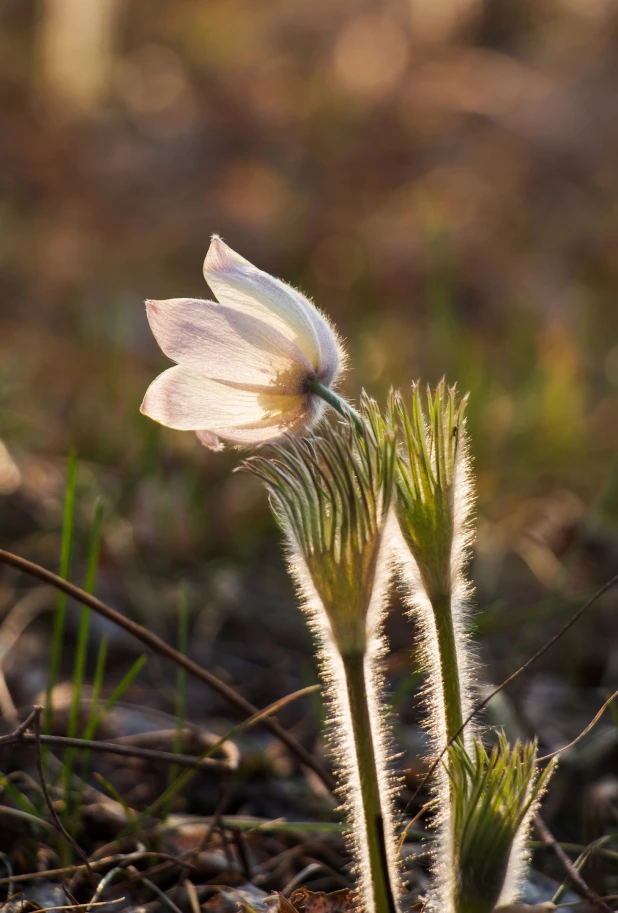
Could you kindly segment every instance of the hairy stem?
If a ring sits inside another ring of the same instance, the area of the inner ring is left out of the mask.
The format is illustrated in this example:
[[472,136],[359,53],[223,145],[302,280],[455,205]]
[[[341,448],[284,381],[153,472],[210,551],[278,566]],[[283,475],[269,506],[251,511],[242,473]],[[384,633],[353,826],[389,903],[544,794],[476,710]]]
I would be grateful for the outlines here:
[[361,418],[357,411],[342,397],[316,380],[311,383],[310,387],[310,391],[322,399],[342,416],[351,418],[359,432],[362,432],[363,426]]
[[353,751],[357,768],[364,820],[358,823],[364,830],[364,839],[367,849],[369,871],[362,874],[370,886],[373,913],[395,913],[395,904],[389,874],[385,840],[384,819],[374,745],[377,735],[373,730],[367,699],[367,688],[364,653],[354,652],[342,656],[343,665],[353,731]]
[[447,741],[451,739],[461,730],[463,722],[462,694],[456,636],[453,619],[450,594],[432,599],[432,606],[437,638],[442,685],[442,698],[445,712]]

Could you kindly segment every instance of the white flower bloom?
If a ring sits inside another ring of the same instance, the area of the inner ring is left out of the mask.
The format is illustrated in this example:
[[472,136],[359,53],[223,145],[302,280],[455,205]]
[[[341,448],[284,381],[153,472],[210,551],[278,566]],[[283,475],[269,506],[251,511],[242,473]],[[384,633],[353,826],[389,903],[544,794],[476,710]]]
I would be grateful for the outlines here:
[[205,445],[216,448],[220,439],[238,445],[254,445],[280,437],[284,433],[299,433],[314,424],[322,414],[324,402],[312,389],[316,383],[330,389],[340,372],[344,357],[336,332],[308,299],[290,286],[260,270],[230,249],[221,239],[214,235],[204,263],[204,276],[218,300],[214,302],[184,298],[147,302],[147,313],[151,329],[164,353],[178,363],[156,378],[147,391],[140,411],[162,424],[180,430],[194,430]]

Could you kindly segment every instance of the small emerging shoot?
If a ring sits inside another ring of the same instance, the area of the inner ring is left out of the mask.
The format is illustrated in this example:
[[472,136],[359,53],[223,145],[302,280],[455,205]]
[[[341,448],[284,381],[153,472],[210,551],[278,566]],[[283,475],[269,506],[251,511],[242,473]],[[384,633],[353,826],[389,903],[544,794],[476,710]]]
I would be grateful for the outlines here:
[[453,863],[451,883],[452,909],[456,913],[491,913],[495,906],[514,903],[527,860],[525,842],[530,821],[555,766],[551,764],[539,773],[536,763],[536,745],[516,743],[512,749],[504,737],[500,735],[498,744],[489,751],[475,738],[471,755],[458,740],[449,749],[447,771],[452,786],[453,806],[452,815]]

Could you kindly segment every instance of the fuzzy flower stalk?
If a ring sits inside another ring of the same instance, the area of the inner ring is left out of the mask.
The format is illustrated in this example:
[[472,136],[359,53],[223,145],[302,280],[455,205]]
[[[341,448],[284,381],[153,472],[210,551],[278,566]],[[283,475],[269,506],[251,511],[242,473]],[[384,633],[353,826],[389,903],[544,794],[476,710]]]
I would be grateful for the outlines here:
[[219,237],[213,236],[204,264],[204,276],[217,300],[179,298],[145,303],[151,329],[164,354],[177,363],[156,378],[146,392],[140,411],[159,423],[178,430],[193,430],[204,445],[218,450],[222,442],[240,446],[253,446],[291,434],[301,434],[319,421],[327,404],[358,422],[358,416],[334,389],[346,361],[337,333],[324,315],[299,291],[259,269],[228,247]]
[[351,422],[305,439],[289,439],[287,447],[276,447],[274,459],[254,458],[247,465],[267,484],[274,512],[285,532],[289,550],[289,565],[319,645],[321,668],[331,709],[331,741],[338,760],[342,793],[351,824],[351,848],[355,864],[359,909],[364,913],[393,913],[400,908],[401,878],[396,857],[387,725],[379,695],[382,691],[381,661],[384,650],[382,626],[390,572],[391,499],[395,465],[395,439],[386,429],[376,405],[364,396],[362,406],[363,424],[360,430]]
[[390,424],[398,424],[403,442],[396,473],[396,511],[399,527],[398,558],[409,597],[410,609],[420,624],[422,656],[427,672],[428,727],[437,756],[451,743],[438,771],[436,826],[438,837],[433,866],[435,879],[429,897],[429,908],[440,913],[490,913],[497,904],[505,905],[516,901],[527,862],[525,841],[532,816],[552,770],[537,773],[535,745],[517,745],[511,749],[502,735],[489,755],[468,720],[472,709],[472,649],[466,623],[472,590],[465,571],[471,539],[472,491],[465,422],[465,400],[457,401],[455,390],[441,383],[433,394],[428,389],[424,406],[419,387],[414,385],[410,408],[399,394],[393,394],[390,404]]

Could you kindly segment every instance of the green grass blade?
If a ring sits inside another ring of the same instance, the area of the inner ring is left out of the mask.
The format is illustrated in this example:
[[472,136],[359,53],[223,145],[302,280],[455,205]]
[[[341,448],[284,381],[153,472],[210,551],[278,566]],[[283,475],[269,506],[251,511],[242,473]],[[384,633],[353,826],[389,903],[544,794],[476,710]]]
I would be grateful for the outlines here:
[[24,812],[40,817],[34,804],[22,793],[17,789],[6,775],[0,773],[0,796],[4,790]]
[[[186,692],[187,672],[185,668],[178,666],[176,680],[176,736],[173,751],[182,752],[182,734],[186,718]],[[185,656],[188,652],[188,623],[189,617],[187,592],[183,586],[181,593],[179,606],[178,627],[178,649]]]
[[85,734],[96,729],[96,723],[94,722],[98,714],[100,699],[104,682],[108,645],[108,640],[107,636],[103,636],[98,650],[92,689],[92,695],[88,721],[84,734],[84,738],[89,737]]
[[137,817],[133,809],[131,809],[121,795],[109,781],[101,774],[97,772],[93,775],[98,782],[113,799],[121,805],[129,821],[133,824],[137,822]]
[[[147,661],[147,656],[141,655],[133,664],[101,708],[99,707],[101,690],[103,685],[107,651],[107,639],[103,638],[97,660],[91,707],[88,722],[82,737],[86,739],[92,739],[101,721],[120,699],[138,675]],[[84,750],[81,771],[81,780],[77,795],[71,824],[72,828],[71,832],[74,836],[79,826],[80,812],[83,799],[90,760],[91,752]]]
[[[72,700],[68,728],[68,736],[72,738],[77,737],[79,725],[79,715],[81,703],[81,695],[86,663],[91,610],[87,606],[83,606],[81,610],[73,676]],[[101,501],[96,500],[94,513],[84,589],[88,593],[92,593],[95,585],[100,546],[103,514],[103,507]],[[70,795],[75,753],[75,749],[70,749],[65,753],[64,770],[64,795],[67,820],[71,813]]]
[[[178,667],[176,677],[175,737],[173,751],[180,754],[183,749],[183,742],[182,735],[186,718],[186,689],[187,673],[184,668]],[[179,651],[185,655],[188,651],[188,601],[186,589],[183,585],[180,595],[178,618],[178,626],[177,641]],[[172,784],[180,772],[176,765],[171,765],[168,771],[167,787]],[[171,809],[172,796],[170,802],[164,809],[163,817],[166,819]]]
[[130,686],[141,671],[148,658],[144,653],[136,660],[117,686],[104,704],[100,711],[96,711],[87,726],[83,737],[86,739],[92,739],[100,722],[122,697],[125,692]]
[[[52,699],[53,691],[58,679],[60,668],[63,644],[67,598],[66,593],[59,593],[56,608],[52,638],[52,647],[49,672],[46,693],[46,702],[43,725],[43,730],[46,734],[50,731],[53,713]],[[68,579],[70,567],[73,539],[77,459],[74,451],[69,458],[65,496],[59,574],[63,579]]]
[[[100,697],[104,681],[106,664],[108,641],[107,637],[103,636],[98,648],[89,714],[85,733],[96,730]],[[80,781],[75,802],[72,824],[68,831],[75,837],[79,824],[89,765],[91,752],[85,751],[82,756]]]

